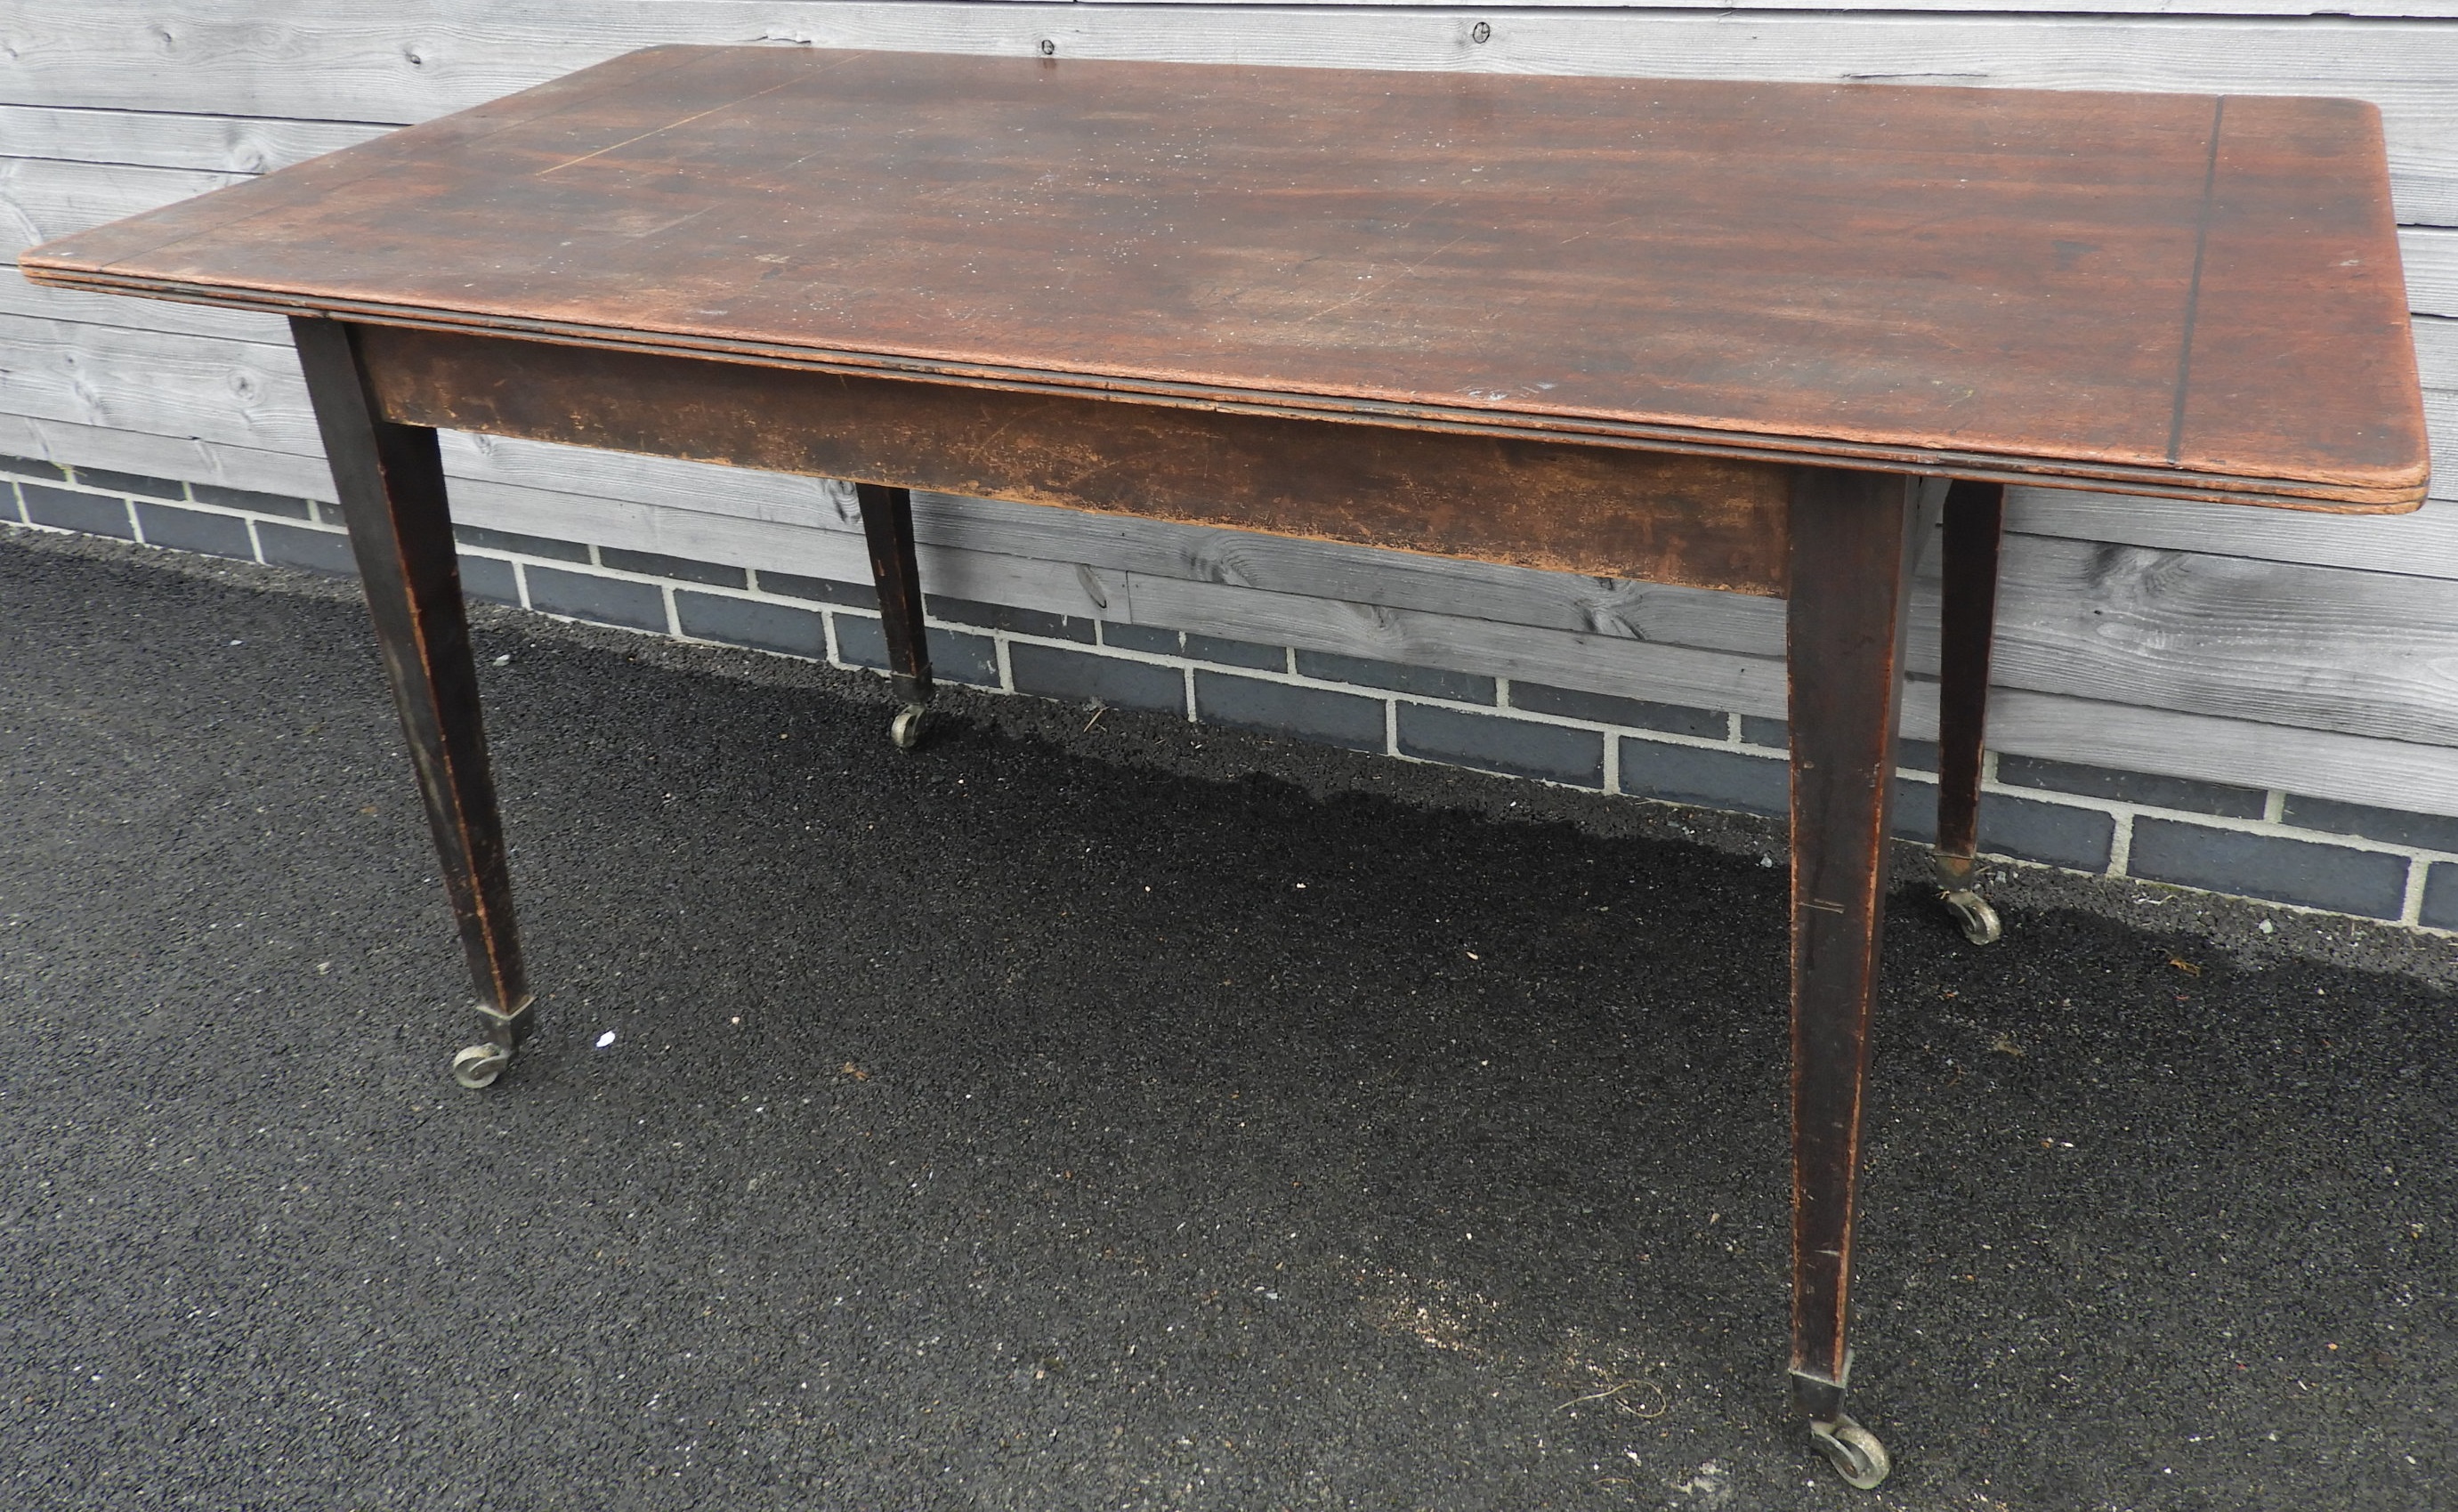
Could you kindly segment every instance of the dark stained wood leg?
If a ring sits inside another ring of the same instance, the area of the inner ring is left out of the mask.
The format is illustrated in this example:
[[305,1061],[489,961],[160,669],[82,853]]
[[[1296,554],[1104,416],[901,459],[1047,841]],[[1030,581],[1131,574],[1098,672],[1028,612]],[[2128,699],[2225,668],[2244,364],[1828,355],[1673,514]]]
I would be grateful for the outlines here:
[[879,600],[892,687],[902,706],[891,726],[891,736],[898,747],[910,750],[919,743],[932,687],[912,520],[910,489],[858,483],[857,492]]
[[393,697],[414,759],[445,880],[489,1030],[488,1045],[466,1050],[454,1069],[467,1086],[490,1083],[527,1029],[531,1001],[514,922],[506,852],[490,770],[436,431],[384,421],[357,352],[352,327],[325,319],[297,318],[291,324],[356,557]]
[[2005,486],[1993,483],[1956,482],[1947,495],[1944,538],[1938,823],[1933,868],[1941,894],[1968,938],[1979,945],[1994,942],[2002,933],[1998,917],[1975,888],[1977,830]]
[[1795,1403],[1813,1422],[1813,1437],[1855,1483],[1876,1483],[1842,1457],[1867,1448],[1882,1478],[1884,1449],[1841,1412],[1851,1362],[1846,1335],[1855,1203],[1871,1006],[1877,985],[1886,875],[1888,818],[1911,577],[1917,543],[1911,527],[1915,491],[1910,480],[1891,475],[1803,467],[1796,472],[1790,511],[1789,701],[1791,748],[1794,1262],[1791,1375]]

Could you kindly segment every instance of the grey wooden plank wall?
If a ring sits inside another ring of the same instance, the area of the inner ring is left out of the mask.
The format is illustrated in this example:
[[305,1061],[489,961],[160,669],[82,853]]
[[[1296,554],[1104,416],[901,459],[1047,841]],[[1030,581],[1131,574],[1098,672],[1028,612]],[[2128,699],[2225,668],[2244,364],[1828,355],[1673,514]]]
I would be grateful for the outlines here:
[[[1970,0],[1888,0],[1884,10],[1780,0],[1744,11],[1703,3],[1483,10],[1444,6],[843,3],[839,0],[613,0],[580,9],[531,0],[0,0],[0,254],[481,101],[638,46],[673,41],[868,47],[1201,61],[2357,95],[2384,109],[2440,482],[2420,515],[2353,520],[2033,489],[2016,491],[1991,743],[2010,752],[2458,816],[2458,9],[2445,0],[2206,0],[2207,17],[2174,0],[2035,0],[2019,11]],[[1068,514],[990,501],[928,498],[921,512],[933,588],[966,597],[1778,716],[1781,712],[1780,609],[1761,601]],[[280,326],[260,317],[32,289],[11,270],[0,280],[0,452],[296,495],[329,491],[302,386]],[[817,482],[459,436],[449,450],[464,519],[530,533],[841,577],[865,575],[844,490]],[[1915,685],[1906,728],[1930,733],[1935,699]],[[1932,623],[1914,665],[1935,665]]]

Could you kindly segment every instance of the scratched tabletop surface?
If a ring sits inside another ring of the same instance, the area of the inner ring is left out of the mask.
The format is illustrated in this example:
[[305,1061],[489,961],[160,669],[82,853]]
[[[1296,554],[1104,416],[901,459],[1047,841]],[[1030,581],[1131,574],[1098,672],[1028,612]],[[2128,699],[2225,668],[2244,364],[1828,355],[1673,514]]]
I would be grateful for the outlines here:
[[982,383],[1845,462],[2339,509],[2409,507],[2424,496],[2427,453],[2377,112],[2357,100],[1344,71],[753,48],[656,48],[233,188],[59,240],[22,259],[36,281],[258,308]]

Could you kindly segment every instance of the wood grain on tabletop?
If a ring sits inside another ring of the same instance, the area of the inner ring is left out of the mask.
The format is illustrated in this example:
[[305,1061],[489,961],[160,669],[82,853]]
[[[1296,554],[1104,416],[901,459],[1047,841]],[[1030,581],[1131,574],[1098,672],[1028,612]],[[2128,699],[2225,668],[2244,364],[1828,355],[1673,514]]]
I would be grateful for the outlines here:
[[2422,499],[2427,458],[2376,112],[2344,100],[1353,72],[740,48],[651,50],[191,202],[61,239],[23,260],[44,281],[822,364],[906,366],[969,378],[1529,432],[1563,431],[1795,458],[1942,464],[1960,473],[2097,480],[2117,487],[2382,508]]

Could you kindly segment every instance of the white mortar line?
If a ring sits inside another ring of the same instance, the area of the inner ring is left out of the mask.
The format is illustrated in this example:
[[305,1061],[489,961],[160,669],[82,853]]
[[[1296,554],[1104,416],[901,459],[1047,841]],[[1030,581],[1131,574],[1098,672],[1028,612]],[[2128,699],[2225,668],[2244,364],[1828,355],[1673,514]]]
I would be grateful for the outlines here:
[[2420,855],[2410,859],[2398,922],[2402,924],[2413,927],[2419,925],[2427,878],[2431,864],[2429,860]]

